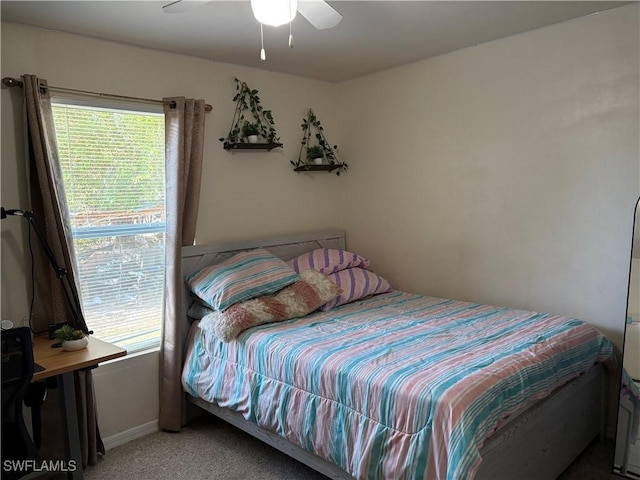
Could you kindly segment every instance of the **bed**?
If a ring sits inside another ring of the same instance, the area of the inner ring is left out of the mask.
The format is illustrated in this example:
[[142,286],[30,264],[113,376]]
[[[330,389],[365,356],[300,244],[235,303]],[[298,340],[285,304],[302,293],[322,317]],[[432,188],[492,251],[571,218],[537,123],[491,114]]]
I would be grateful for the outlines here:
[[[299,318],[250,328],[230,342],[222,342],[194,321],[185,337],[186,358],[181,381],[190,401],[331,478],[402,478],[483,479],[556,478],[592,440],[605,432],[608,369],[614,365],[613,345],[596,330],[573,319],[417,295],[393,290]],[[236,253],[262,247],[285,261],[319,248],[346,250],[344,231],[339,230],[183,248],[182,270],[185,276],[231,258]],[[183,305],[185,320],[194,300],[190,289],[185,286]],[[509,355],[519,355],[518,372],[504,373],[514,361]],[[550,343],[555,336],[572,345],[556,347]],[[448,353],[466,350],[463,362]],[[426,323],[432,331],[427,339],[422,329]],[[544,359],[545,368],[533,362],[534,357]],[[502,344],[503,354],[488,349]]]

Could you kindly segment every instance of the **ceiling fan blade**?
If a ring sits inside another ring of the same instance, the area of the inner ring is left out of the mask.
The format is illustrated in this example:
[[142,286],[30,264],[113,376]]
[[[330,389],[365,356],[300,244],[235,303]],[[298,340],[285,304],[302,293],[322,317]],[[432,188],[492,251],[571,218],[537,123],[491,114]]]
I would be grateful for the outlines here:
[[208,3],[212,0],[176,0],[163,6],[162,7],[163,12],[171,14],[174,13],[182,13],[192,9],[202,4]]
[[298,12],[302,15],[317,29],[325,29],[332,28],[339,24],[343,17],[336,10],[323,0],[299,0],[298,5]]

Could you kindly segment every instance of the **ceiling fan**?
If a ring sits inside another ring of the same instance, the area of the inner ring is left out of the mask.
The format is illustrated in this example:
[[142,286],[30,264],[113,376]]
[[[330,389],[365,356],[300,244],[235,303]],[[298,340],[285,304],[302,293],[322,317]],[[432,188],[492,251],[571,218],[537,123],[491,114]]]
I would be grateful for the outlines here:
[[[295,16],[296,11],[304,17],[317,29],[326,29],[334,27],[342,20],[342,15],[336,11],[333,7],[323,0],[251,0],[252,8],[257,20],[262,23],[273,26],[278,26],[292,21]],[[182,13],[202,4],[209,3],[215,0],[176,0],[161,7],[164,13]],[[284,9],[284,17],[280,16],[275,22],[282,21],[277,25],[260,20],[270,20],[269,14],[277,14],[279,10],[281,14]],[[289,10],[293,13],[287,14],[287,10]]]
[[[263,25],[268,25],[276,27],[288,23],[289,25],[289,47],[293,48],[292,22],[298,12],[304,17],[317,29],[326,29],[334,27],[342,20],[342,15],[324,0],[251,0],[252,11],[261,28],[261,41],[262,45],[260,56],[262,62],[266,60],[264,45]],[[182,13],[202,4],[209,3],[214,0],[176,0],[162,7],[164,13]]]
[[[269,25],[275,27],[289,23],[289,47],[293,48],[292,22],[298,12],[304,17],[317,29],[326,29],[334,27],[342,20],[342,15],[324,0],[251,0],[252,11],[261,28],[261,41],[262,45],[260,56],[262,62],[266,60],[264,45],[263,25]],[[209,3],[214,0],[176,0],[162,7],[164,13],[182,13],[202,4]]]

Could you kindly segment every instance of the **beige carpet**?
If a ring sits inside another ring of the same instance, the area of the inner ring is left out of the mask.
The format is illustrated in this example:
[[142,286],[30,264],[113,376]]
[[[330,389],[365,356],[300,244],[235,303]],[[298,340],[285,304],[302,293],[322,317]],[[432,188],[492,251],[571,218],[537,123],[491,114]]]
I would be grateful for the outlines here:
[[[133,479],[138,480],[295,480],[327,480],[324,476],[316,472],[222,421],[209,417],[203,417],[193,421],[179,433],[158,432],[136,440],[108,451],[106,456],[101,458],[97,466],[89,467],[85,472],[85,479],[90,480]],[[564,480],[617,480],[621,478],[611,473],[613,442],[594,442],[559,479]]]

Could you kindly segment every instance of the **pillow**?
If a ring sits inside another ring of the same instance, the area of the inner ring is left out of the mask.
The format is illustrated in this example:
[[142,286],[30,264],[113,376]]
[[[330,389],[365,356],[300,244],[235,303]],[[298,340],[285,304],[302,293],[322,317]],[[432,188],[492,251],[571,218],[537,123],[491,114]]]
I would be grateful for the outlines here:
[[393,289],[387,280],[372,272],[358,267],[343,270],[327,276],[342,289],[342,293],[333,300],[322,306],[319,310],[326,311],[337,306],[352,302],[359,299],[372,295],[388,292]]
[[334,273],[348,268],[355,267],[368,268],[369,264],[369,260],[359,255],[344,250],[336,249],[325,248],[314,250],[303,254],[287,262],[297,273],[309,269],[314,269],[326,274]]
[[199,300],[194,300],[190,306],[187,312],[187,316],[194,319],[200,319],[206,315],[215,311],[210,307],[204,304]]
[[215,310],[222,311],[238,302],[262,295],[272,293],[285,287],[296,281],[299,276],[284,261],[263,249],[257,249],[236,254],[222,263],[208,266],[199,271],[191,273],[185,277],[185,281],[195,295]]
[[213,312],[203,317],[199,327],[212,333],[225,342],[228,342],[235,338],[243,331],[251,327],[272,322],[277,322],[306,315],[337,296],[341,291],[337,285],[322,274],[315,270],[307,270],[300,273],[299,280],[295,283],[281,290],[274,295],[258,297],[244,302],[236,303],[223,312]]

